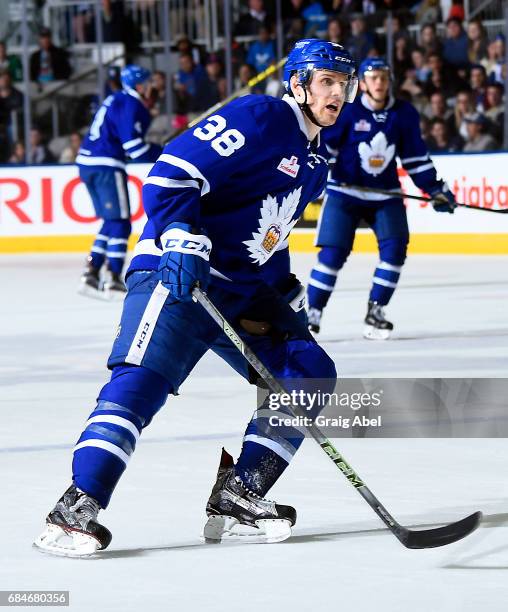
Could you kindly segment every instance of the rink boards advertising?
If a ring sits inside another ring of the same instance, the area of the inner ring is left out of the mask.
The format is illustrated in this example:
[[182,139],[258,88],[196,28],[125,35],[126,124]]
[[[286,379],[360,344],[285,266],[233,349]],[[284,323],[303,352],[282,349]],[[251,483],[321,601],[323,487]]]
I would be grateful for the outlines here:
[[[0,252],[84,252],[88,250],[99,224],[93,213],[91,201],[74,165],[49,165],[45,166],[0,166]],[[411,235],[410,251],[416,253],[451,253],[508,254],[508,220],[503,216],[462,209],[457,209],[454,215],[434,214],[429,203],[406,199]],[[508,208],[508,186],[505,169],[508,163],[508,153],[436,155],[432,158],[440,176],[447,181],[458,201],[469,205],[490,208]],[[150,168],[151,164],[129,164],[128,168],[133,227],[132,243],[137,239],[145,220],[141,199],[142,182]],[[291,246],[294,251],[312,251],[320,205],[316,203],[308,206],[303,218],[292,233]],[[376,252],[375,238],[370,230],[364,229],[357,232],[355,251]],[[402,188],[406,193],[421,195],[405,171],[399,167]]]

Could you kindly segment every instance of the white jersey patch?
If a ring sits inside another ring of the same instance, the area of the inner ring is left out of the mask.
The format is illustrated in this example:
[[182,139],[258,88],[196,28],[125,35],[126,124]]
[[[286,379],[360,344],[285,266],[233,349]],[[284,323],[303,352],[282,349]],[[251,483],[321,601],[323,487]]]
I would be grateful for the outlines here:
[[285,239],[298,220],[293,218],[298,206],[301,197],[302,187],[298,187],[283,198],[282,203],[280,207],[275,197],[268,195],[263,201],[257,232],[253,232],[251,240],[242,241],[249,249],[250,257],[259,265],[263,265],[273,254],[277,250],[277,246]]
[[354,124],[354,130],[357,131],[367,132],[371,130],[371,123],[365,120],[366,119],[362,119],[360,120]]
[[295,155],[290,158],[291,159],[283,158],[277,167],[277,171],[278,170],[294,178],[297,176],[300,167],[298,163],[298,159]]
[[369,144],[365,142],[360,143],[358,148],[362,169],[369,174],[376,176],[382,173],[392,160],[395,154],[395,145],[388,145],[386,137],[383,132],[378,132],[373,138]]

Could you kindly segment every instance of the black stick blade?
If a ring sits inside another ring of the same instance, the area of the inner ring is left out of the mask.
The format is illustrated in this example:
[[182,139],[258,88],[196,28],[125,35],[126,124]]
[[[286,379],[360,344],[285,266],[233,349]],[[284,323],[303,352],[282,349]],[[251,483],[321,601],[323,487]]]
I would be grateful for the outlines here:
[[425,530],[411,530],[403,528],[396,535],[403,545],[411,549],[421,549],[438,547],[447,545],[457,541],[465,537],[478,528],[482,517],[482,512],[478,511],[461,520],[442,527]]

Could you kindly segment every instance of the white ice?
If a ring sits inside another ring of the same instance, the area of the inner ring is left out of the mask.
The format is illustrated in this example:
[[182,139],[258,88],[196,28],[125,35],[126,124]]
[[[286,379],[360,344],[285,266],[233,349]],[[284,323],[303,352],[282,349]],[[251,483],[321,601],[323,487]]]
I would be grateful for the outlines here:
[[[76,560],[46,556],[31,549],[32,539],[42,530],[44,517],[70,481],[71,449],[108,375],[105,364],[122,305],[95,301],[75,294],[83,257],[74,255],[1,256],[0,359],[2,422],[0,437],[0,590],[70,590],[71,610],[145,611],[174,610],[310,611],[319,608],[338,611],[419,612],[502,612],[508,606],[508,449],[505,439],[433,440],[339,440],[337,445],[372,489],[403,524],[421,526],[456,520],[480,508],[485,514],[482,529],[460,542],[440,549],[414,551],[403,549],[312,440],[307,440],[269,497],[296,506],[299,518],[292,538],[279,545],[205,546],[199,538],[204,521],[204,507],[214,480],[221,446],[238,455],[243,430],[255,406],[255,391],[212,355],[205,357],[182,388],[180,397],[172,398],[146,431],[102,521],[114,532],[111,547],[96,560]],[[405,267],[400,288],[387,312],[397,327],[393,340],[381,344],[360,339],[370,279],[377,259],[372,255],[354,255],[348,262],[326,312],[320,339],[343,376],[436,377],[506,377],[508,367],[508,257],[412,256]],[[294,258],[296,271],[305,279],[315,258],[304,254]]]

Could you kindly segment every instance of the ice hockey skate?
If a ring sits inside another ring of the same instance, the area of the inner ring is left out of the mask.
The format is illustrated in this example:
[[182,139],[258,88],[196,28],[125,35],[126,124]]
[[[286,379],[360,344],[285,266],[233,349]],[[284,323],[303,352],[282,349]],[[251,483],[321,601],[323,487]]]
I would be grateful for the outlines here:
[[120,275],[112,272],[108,270],[108,276],[104,283],[103,288],[103,295],[105,300],[112,301],[119,301],[123,300],[127,291],[126,287]]
[[43,552],[61,556],[76,557],[84,557],[92,555],[98,551],[107,548],[113,537],[107,528],[97,522],[97,517],[100,507],[97,501],[73,485],[71,485],[57,503],[55,507],[46,518],[46,529],[34,542],[34,546]]
[[207,504],[206,510],[208,520],[204,528],[204,537],[206,542],[211,543],[227,542],[234,543],[273,543],[282,541],[290,537],[292,527],[296,521],[296,510],[290,506],[280,505],[259,496],[247,488],[236,474],[232,457],[223,449],[217,479]]
[[91,262],[91,257],[88,257],[80,280],[80,284],[78,288],[78,293],[85,296],[100,299],[104,299],[102,289],[100,277],[100,270],[94,267]]
[[310,331],[317,334],[320,330],[320,326],[322,314],[322,311],[316,308],[309,308],[307,315],[308,317],[308,326]]
[[377,302],[369,301],[367,314],[365,320],[365,325],[363,335],[366,339],[377,340],[385,340],[389,338],[394,327],[392,323],[385,318],[384,312],[384,308],[379,304]]

